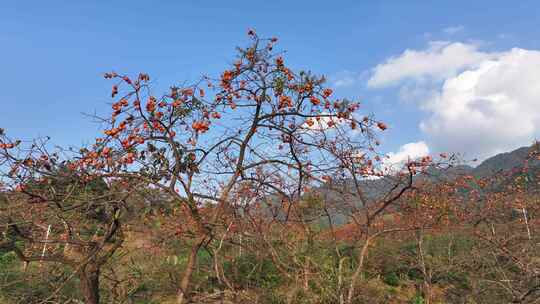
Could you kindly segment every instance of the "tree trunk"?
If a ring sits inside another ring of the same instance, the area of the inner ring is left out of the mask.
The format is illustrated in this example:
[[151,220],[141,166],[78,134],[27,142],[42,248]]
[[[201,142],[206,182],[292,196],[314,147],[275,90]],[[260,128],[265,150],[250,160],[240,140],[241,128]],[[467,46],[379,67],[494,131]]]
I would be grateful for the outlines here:
[[291,304],[295,301],[297,292],[299,288],[298,285],[298,279],[299,281],[298,273],[295,279],[294,286],[289,286],[291,287],[289,291],[287,292],[286,297],[286,304]]
[[368,251],[369,246],[370,244],[371,238],[367,237],[365,242],[359,254],[357,262],[358,264],[356,269],[353,275],[352,275],[347,298],[347,304],[351,304],[353,299],[355,288],[356,283],[361,274],[363,270],[363,266],[365,257]]
[[205,239],[202,239],[193,244],[191,250],[186,267],[186,269],[182,277],[179,290],[177,294],[177,304],[183,304],[188,303],[191,292],[190,288],[192,275],[196,267],[197,259],[198,252],[201,246]]
[[99,289],[99,280],[100,270],[98,266],[93,264],[87,264],[81,271],[79,276],[81,292],[84,298],[85,304],[99,304],[100,300]]
[[416,234],[417,238],[418,256],[419,263],[423,274],[423,285],[424,299],[426,304],[431,304],[431,275],[428,271],[426,265],[424,256],[423,239],[423,229],[419,229]]

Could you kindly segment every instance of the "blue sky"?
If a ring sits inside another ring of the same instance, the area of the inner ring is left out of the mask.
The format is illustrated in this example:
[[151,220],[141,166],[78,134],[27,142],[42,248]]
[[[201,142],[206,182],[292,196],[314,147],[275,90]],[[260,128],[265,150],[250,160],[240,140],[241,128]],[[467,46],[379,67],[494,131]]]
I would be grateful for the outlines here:
[[[113,70],[126,73],[148,72],[157,82],[158,89],[205,74],[215,74],[232,62],[235,46],[246,44],[246,28],[254,28],[262,36],[277,36],[281,40],[279,46],[287,51],[287,61],[295,67],[327,75],[339,95],[361,99],[365,110],[388,122],[391,128],[383,137],[383,149],[397,158],[408,150],[406,144],[423,143],[429,151],[450,150],[481,157],[530,142],[538,135],[540,120],[533,112],[538,103],[535,98],[537,85],[525,96],[521,96],[519,84],[490,87],[485,83],[495,74],[514,79],[513,75],[527,75],[520,83],[540,81],[540,75],[530,70],[537,62],[536,50],[540,50],[540,4],[536,1],[373,1],[7,1],[0,2],[0,114],[0,125],[16,137],[27,138],[50,135],[56,143],[78,145],[93,138],[100,127],[80,113],[108,112],[110,84],[102,78],[102,73]],[[512,124],[503,131],[494,130],[495,126],[506,125],[506,120],[517,115],[524,115],[519,124]],[[476,75],[474,95],[464,89],[470,82],[461,76]],[[453,129],[479,129],[468,137]],[[439,63],[435,71],[430,64],[420,68],[425,60]],[[523,50],[526,58],[521,57],[512,48]],[[500,63],[487,71],[490,61]],[[396,79],[390,81],[386,73],[394,73]],[[457,83],[458,89],[447,88],[450,83]],[[446,108],[463,110],[446,113]],[[467,111],[476,111],[470,118]]]

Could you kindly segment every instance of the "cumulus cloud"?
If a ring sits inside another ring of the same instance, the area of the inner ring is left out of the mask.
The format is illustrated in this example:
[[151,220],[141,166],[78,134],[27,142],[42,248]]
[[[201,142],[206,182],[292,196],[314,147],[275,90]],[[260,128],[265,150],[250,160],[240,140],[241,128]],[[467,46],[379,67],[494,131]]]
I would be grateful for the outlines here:
[[432,115],[421,123],[421,130],[427,134],[434,145],[442,150],[449,150],[466,151],[476,157],[482,158],[528,144],[540,134],[540,52],[520,49],[513,49],[502,54],[494,60],[484,61],[476,68],[468,70],[446,80],[437,96],[426,103],[425,109]]
[[[376,164],[377,170],[375,170],[384,174],[391,174],[396,173],[404,169],[404,165],[409,161],[419,160],[422,157],[430,155],[430,150],[427,144],[423,141],[418,141],[405,144],[400,147],[397,152],[389,152]],[[366,153],[357,153],[356,156],[359,161],[365,157]],[[366,177],[369,179],[378,179],[381,177],[376,175]]]
[[466,152],[468,156],[483,159],[497,153],[514,149],[523,145],[527,145],[540,136],[540,51],[515,48],[504,52],[481,52],[476,45],[460,43],[431,43],[427,50],[418,51],[408,50],[401,54],[376,67],[368,83],[371,87],[396,86],[400,89],[400,94],[411,93],[410,87],[415,88],[419,93],[412,96],[421,96],[420,107],[428,115],[419,125],[430,147],[438,151],[457,152]]
[[442,41],[430,42],[428,49],[419,51],[407,49],[399,56],[390,58],[384,63],[378,65],[373,69],[371,78],[367,82],[368,87],[375,88],[385,87],[397,84],[405,80],[412,80],[416,82],[421,82],[442,80],[457,73],[462,70],[468,68],[473,67],[483,60],[486,60],[496,55],[479,51],[477,45],[467,44],[457,42],[453,43]]
[[400,147],[397,152],[391,152],[387,154],[383,162],[383,166],[388,168],[393,167],[398,167],[406,162],[410,160],[415,160],[422,157],[429,155],[430,151],[428,146],[423,140],[418,142],[408,143]]

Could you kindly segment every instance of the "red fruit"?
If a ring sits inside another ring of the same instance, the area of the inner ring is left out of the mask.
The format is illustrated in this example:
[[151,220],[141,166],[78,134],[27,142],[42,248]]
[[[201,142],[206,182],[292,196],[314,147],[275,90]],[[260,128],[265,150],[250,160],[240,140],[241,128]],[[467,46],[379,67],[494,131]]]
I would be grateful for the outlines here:
[[114,97],[118,94],[118,87],[115,85],[114,84],[112,88],[111,97],[115,98]]
[[333,91],[332,89],[328,88],[327,88],[323,90],[323,94],[324,98],[327,98],[332,95]]

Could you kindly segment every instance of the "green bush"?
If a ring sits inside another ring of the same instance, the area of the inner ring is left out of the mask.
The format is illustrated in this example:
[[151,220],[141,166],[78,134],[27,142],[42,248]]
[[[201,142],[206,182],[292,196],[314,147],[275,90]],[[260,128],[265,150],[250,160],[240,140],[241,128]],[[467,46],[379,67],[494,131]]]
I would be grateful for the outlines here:
[[400,282],[400,279],[398,275],[394,272],[390,272],[383,275],[383,282],[387,284],[388,285],[395,287],[399,286]]
[[259,288],[267,288],[271,289],[275,288],[281,284],[282,280],[281,276],[273,262],[268,259],[258,259],[255,255],[247,254],[236,258],[231,262],[224,262],[224,269],[225,273],[231,274],[235,284],[239,285],[246,288],[252,287]]

